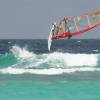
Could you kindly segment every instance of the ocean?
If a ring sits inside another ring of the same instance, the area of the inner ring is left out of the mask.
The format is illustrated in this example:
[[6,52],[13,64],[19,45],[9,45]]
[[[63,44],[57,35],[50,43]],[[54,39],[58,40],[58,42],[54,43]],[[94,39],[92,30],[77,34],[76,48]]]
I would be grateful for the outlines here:
[[14,39],[10,40],[5,39],[7,40],[0,40],[0,100],[100,100],[100,40],[98,39],[76,39],[54,40],[51,47],[51,51],[49,53],[47,46],[47,40],[45,39],[39,39],[28,40],[26,39],[18,40]]

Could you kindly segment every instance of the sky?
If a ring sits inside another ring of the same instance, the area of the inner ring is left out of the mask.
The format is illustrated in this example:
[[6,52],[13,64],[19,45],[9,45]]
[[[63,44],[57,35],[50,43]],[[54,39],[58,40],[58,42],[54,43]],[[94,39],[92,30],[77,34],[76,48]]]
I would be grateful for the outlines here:
[[[51,25],[51,23],[55,21],[59,22],[64,16],[75,16],[80,15],[85,13],[94,12],[100,10],[100,0],[0,0],[0,39],[47,39],[48,37]],[[74,38],[80,38],[84,39],[91,38],[100,38],[100,26],[79,36],[75,36]]]

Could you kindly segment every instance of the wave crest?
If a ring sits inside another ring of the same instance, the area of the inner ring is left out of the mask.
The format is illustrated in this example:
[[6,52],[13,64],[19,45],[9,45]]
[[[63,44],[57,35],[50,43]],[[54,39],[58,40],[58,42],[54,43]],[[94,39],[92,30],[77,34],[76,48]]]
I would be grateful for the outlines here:
[[33,53],[28,51],[26,48],[20,48],[20,47],[15,45],[15,47],[14,45],[10,51],[13,53],[15,57],[24,58],[28,58],[33,57]]
[[33,67],[38,68],[45,68],[43,69],[48,68],[67,68],[71,67],[69,68],[78,67],[93,67],[98,66],[99,56],[99,54],[79,54],[67,53],[63,53],[57,52],[45,54],[36,54],[27,50],[26,48],[21,48],[18,46],[13,46],[11,50],[11,51],[16,58],[19,59],[20,57],[20,60],[14,65],[11,66],[17,67],[30,68],[28,67],[35,68]]
[[26,69],[20,68],[22,69],[18,68],[13,68],[9,67],[9,68],[0,69],[0,73],[3,74],[33,74],[46,75],[58,75],[66,73],[69,74],[76,72],[83,72],[90,71],[88,72],[100,71],[100,68],[87,68],[89,67],[83,68],[77,68],[63,69],[59,68],[57,69],[53,68],[47,69]]

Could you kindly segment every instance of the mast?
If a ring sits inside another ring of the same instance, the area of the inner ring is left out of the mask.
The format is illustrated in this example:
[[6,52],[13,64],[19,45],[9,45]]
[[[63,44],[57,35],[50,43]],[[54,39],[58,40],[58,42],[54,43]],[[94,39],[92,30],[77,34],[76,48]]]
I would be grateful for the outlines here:
[[99,16],[99,23],[100,21],[100,14],[98,14]]

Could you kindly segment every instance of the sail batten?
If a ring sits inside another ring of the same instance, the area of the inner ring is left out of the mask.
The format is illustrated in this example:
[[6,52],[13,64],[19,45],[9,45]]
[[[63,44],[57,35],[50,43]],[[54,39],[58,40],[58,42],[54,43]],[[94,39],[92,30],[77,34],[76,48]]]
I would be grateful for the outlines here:
[[88,24],[88,26],[91,26],[91,23],[88,15],[86,15]]
[[79,31],[78,27],[76,23],[76,21],[77,17],[74,18],[75,29],[78,31]]

